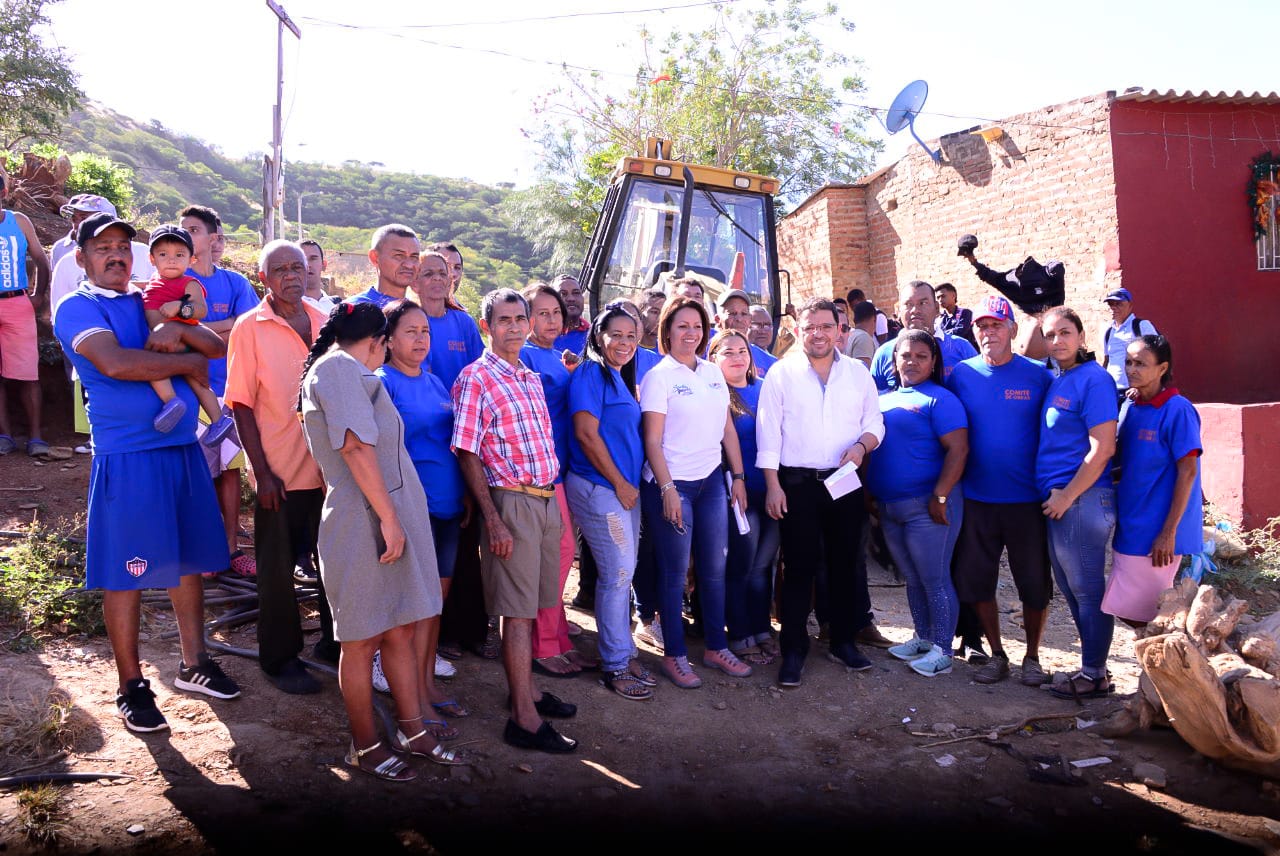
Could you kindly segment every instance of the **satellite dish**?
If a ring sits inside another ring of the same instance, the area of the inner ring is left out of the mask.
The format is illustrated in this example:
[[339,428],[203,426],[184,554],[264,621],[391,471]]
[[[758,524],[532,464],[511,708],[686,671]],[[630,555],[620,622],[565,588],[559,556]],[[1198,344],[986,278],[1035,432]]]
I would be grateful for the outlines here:
[[929,154],[936,164],[941,162],[941,151],[932,151],[914,131],[914,120],[924,106],[928,93],[928,86],[925,80],[917,80],[908,84],[894,99],[888,111],[885,121],[886,130],[891,134],[899,133],[904,127],[908,128],[915,139]]

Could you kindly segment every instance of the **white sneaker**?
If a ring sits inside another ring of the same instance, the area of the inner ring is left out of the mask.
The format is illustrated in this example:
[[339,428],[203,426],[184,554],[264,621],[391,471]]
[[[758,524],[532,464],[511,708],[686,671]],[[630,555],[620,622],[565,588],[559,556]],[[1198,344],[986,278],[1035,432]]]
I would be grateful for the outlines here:
[[929,653],[934,647],[931,642],[916,637],[904,643],[890,647],[887,652],[897,659],[911,662]]
[[377,691],[386,694],[390,694],[390,688],[382,668],[380,650],[374,655],[372,670],[372,686]]
[[923,657],[908,663],[911,669],[922,676],[929,677],[950,673],[953,665],[953,657],[945,653],[938,646],[932,646],[930,652]]
[[437,678],[447,679],[456,676],[457,670],[455,666],[446,659],[437,654],[435,657],[434,674]]
[[75,454],[88,455],[92,453],[92,447],[88,444],[83,444],[75,447],[74,452]]

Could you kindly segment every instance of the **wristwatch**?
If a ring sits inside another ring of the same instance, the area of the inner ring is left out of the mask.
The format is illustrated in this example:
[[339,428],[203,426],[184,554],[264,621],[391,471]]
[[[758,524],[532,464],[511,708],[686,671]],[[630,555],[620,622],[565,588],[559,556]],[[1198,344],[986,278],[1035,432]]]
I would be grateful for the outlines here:
[[945,505],[947,502],[947,497],[942,495],[937,495],[933,498],[940,504]]
[[189,320],[193,318],[195,309],[192,303],[189,295],[184,294],[181,298],[181,304],[178,313],[178,317],[184,320]]
[[739,472],[735,473],[732,473],[732,479],[736,481],[745,481],[745,473]]

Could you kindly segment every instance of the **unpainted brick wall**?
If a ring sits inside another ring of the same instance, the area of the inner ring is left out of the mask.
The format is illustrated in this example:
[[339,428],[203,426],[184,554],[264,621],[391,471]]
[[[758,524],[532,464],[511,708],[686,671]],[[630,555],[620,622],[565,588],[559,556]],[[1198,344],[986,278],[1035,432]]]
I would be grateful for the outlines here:
[[1062,260],[1067,267],[1067,303],[1081,313],[1091,342],[1097,343],[1110,317],[1100,299],[1107,289],[1120,286],[1115,185],[1109,125],[1110,103],[1105,93],[1015,116],[997,123],[1005,135],[989,143],[971,132],[953,133],[932,144],[943,150],[943,162],[936,165],[920,147],[856,185],[831,185],[817,192],[779,224],[779,254],[782,267],[791,270],[795,303],[811,294],[842,295],[859,286],[884,310],[893,306],[897,285],[914,279],[955,284],[962,305],[971,305],[989,290],[955,252],[958,236],[971,232],[979,237],[978,259],[999,270],[1012,268],[1030,254],[1041,261]]

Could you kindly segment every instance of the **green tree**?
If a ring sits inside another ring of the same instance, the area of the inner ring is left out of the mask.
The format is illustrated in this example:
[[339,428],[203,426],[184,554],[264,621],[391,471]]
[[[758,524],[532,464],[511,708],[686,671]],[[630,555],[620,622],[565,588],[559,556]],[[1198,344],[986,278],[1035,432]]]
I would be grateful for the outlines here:
[[44,11],[46,0],[4,0],[0,10],[0,148],[10,149],[22,140],[55,134],[68,114],[79,102],[82,95],[77,86],[77,76],[70,66],[69,58],[61,49],[47,47],[35,30],[49,23]]
[[[660,39],[647,29],[640,32],[640,60],[635,81],[621,90],[608,85],[603,74],[564,70],[564,82],[534,107],[538,125],[528,135],[541,146],[540,183],[509,198],[503,207],[514,228],[541,250],[553,246],[555,258],[581,258],[604,196],[603,178],[619,153],[640,153],[648,136],[670,139],[677,159],[771,175],[780,179],[782,203],[798,200],[827,182],[852,180],[868,172],[881,145],[864,134],[867,111],[841,102],[864,91],[857,60],[826,48],[814,32],[833,24],[846,33],[854,26],[840,18],[834,4],[813,10],[805,0],[768,0],[756,9],[720,8],[713,24],[701,32],[673,32]],[[849,70],[838,90],[825,81],[832,69]]]

